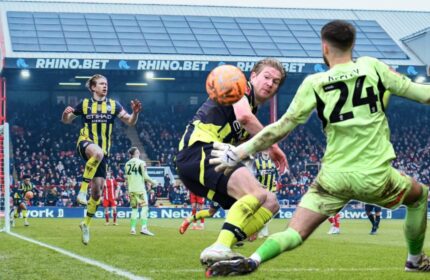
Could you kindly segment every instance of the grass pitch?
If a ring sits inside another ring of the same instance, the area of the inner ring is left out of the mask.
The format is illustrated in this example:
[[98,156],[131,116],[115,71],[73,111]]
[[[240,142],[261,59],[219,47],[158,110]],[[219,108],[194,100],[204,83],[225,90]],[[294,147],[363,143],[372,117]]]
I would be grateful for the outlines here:
[[[157,235],[153,237],[139,235],[133,236],[129,234],[129,220],[119,220],[120,226],[104,226],[104,220],[100,219],[94,220],[91,229],[91,240],[88,246],[82,245],[80,238],[79,219],[30,219],[31,227],[24,227],[20,218],[13,232],[36,240],[106,264],[141,277],[156,279],[204,279],[204,269],[199,262],[200,251],[215,241],[222,223],[222,219],[207,219],[206,229],[202,231],[188,230],[185,235],[180,235],[177,230],[182,220],[176,219],[153,219],[149,221],[149,229]],[[298,249],[284,254],[264,264],[253,274],[233,278],[237,279],[376,279],[429,279],[430,273],[407,273],[403,271],[406,254],[406,250],[401,221],[395,220],[382,220],[378,234],[373,236],[369,235],[370,223],[364,220],[341,220],[341,235],[328,235],[329,224],[325,223]],[[0,279],[41,279],[45,280],[56,279],[128,279],[116,274],[7,234],[0,232]],[[235,250],[248,257],[263,241],[257,240]],[[286,220],[276,219],[269,224],[271,233],[285,229]],[[430,252],[429,236],[424,247]]]

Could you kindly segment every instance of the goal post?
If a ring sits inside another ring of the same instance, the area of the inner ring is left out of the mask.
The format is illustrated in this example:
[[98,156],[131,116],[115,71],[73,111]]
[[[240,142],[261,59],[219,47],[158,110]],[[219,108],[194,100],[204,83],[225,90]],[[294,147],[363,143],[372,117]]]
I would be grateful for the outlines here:
[[11,209],[10,200],[10,170],[9,137],[9,127],[8,123],[4,123],[0,125],[0,232],[10,232],[10,213]]

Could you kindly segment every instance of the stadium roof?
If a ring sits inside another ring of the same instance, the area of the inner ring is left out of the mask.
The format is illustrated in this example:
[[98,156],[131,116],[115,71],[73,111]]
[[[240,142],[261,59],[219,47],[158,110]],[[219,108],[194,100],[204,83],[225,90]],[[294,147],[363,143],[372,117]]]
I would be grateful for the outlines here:
[[[146,15],[90,13],[56,13],[8,12],[7,16],[12,48],[16,52],[70,52],[74,53],[87,52],[91,53],[146,54],[174,54],[242,56],[261,56],[307,58],[321,58],[320,28],[330,20],[322,19],[243,18],[198,16]],[[371,56],[383,59],[408,59],[408,57],[380,26],[376,21],[362,20],[353,20],[357,30],[357,40],[353,56]]]

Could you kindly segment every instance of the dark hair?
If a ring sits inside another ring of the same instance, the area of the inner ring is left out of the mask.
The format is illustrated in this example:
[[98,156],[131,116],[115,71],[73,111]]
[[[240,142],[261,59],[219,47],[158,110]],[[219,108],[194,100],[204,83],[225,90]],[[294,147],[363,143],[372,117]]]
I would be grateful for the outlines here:
[[27,179],[31,179],[31,176],[29,175],[23,175],[22,179],[24,180]]
[[133,156],[138,149],[137,147],[131,147],[128,151],[129,155],[132,156]]
[[91,90],[92,86],[95,86],[98,79],[102,79],[102,78],[107,80],[106,77],[100,74],[96,74],[94,75],[88,79],[85,85],[87,89],[91,92],[93,91]]
[[281,79],[280,84],[281,86],[286,77],[286,71],[280,61],[274,58],[266,58],[257,62],[253,67],[251,71],[251,72],[255,72],[257,75],[267,66],[277,69],[281,74]]
[[334,47],[340,50],[345,51],[351,49],[355,41],[356,34],[356,30],[354,26],[350,23],[346,21],[342,20],[334,20],[324,25],[321,30],[321,38],[326,41]]

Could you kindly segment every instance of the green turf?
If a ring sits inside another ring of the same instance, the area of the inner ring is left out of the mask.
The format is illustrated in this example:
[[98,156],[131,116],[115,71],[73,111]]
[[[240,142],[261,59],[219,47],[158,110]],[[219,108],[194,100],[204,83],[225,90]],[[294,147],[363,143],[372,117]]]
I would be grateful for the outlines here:
[[[201,231],[190,230],[183,236],[179,234],[177,229],[181,222],[177,219],[168,219],[150,220],[150,228],[157,236],[151,237],[138,235],[134,236],[129,234],[129,220],[120,220],[120,226],[104,226],[102,219],[95,220],[91,228],[91,241],[87,247],[80,243],[80,231],[78,227],[79,219],[30,219],[31,227],[24,227],[22,218],[13,229],[14,232],[104,263],[140,276],[156,279],[204,279],[204,270],[199,261],[199,253],[215,240],[222,221],[218,219],[207,220],[205,230]],[[400,279],[430,279],[430,274],[403,273],[406,251],[402,228],[402,221],[391,220],[387,221],[383,220],[378,235],[373,236],[369,235],[370,225],[369,221],[343,220],[340,235],[332,236],[327,234],[329,224],[325,223],[303,246],[294,251],[286,253],[264,264],[254,274],[235,278],[240,279],[383,279],[391,280]],[[127,279],[94,266],[87,264],[34,244],[0,233],[0,279]],[[244,247],[237,249],[241,254],[250,255],[262,241],[258,240],[252,243],[246,242]],[[270,232],[282,230],[286,225],[286,220],[273,220],[270,225]],[[429,237],[426,242],[425,249],[430,249]]]

